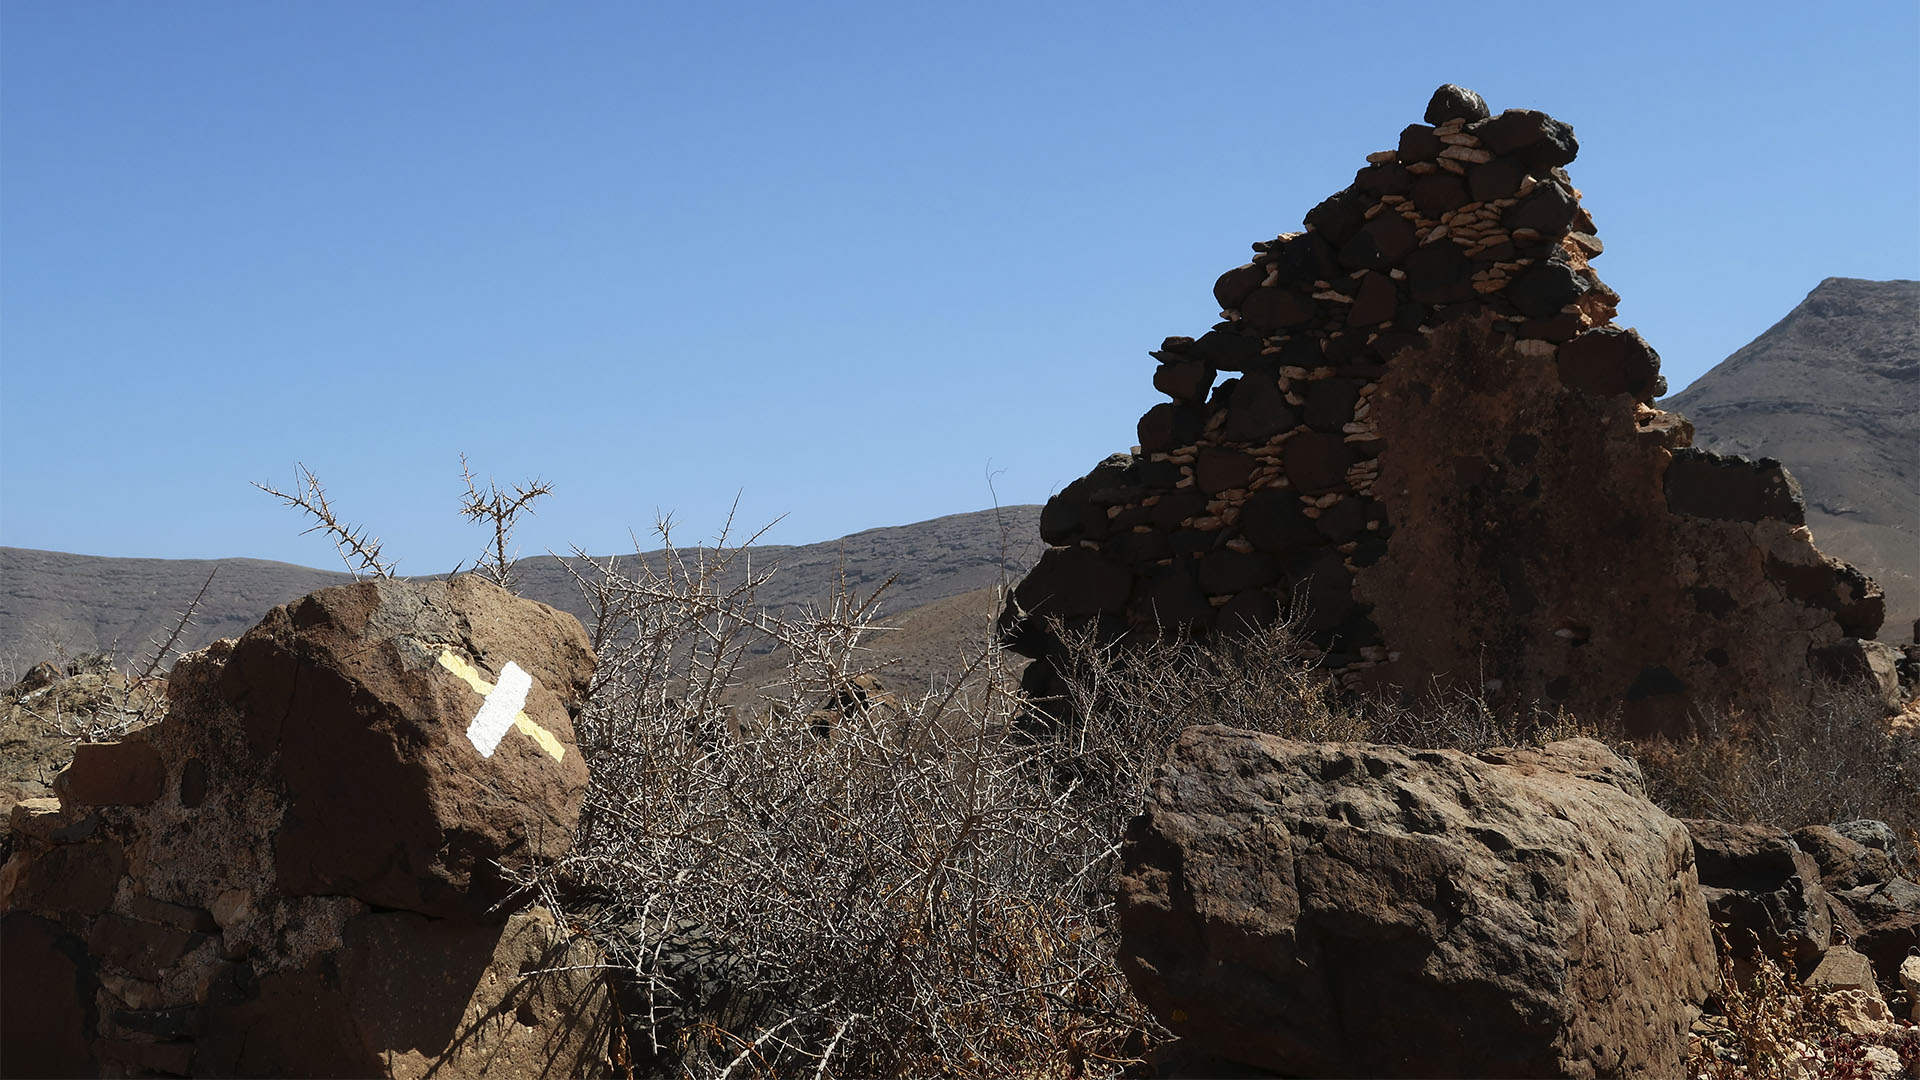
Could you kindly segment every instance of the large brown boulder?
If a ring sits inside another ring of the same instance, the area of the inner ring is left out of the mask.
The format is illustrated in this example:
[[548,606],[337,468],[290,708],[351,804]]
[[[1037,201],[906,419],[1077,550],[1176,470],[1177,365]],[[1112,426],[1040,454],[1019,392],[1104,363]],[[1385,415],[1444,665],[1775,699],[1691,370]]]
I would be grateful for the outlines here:
[[[572,728],[594,665],[578,621],[474,577],[435,582],[369,581],[322,591],[275,610],[252,632],[183,657],[168,679],[169,716],[117,742],[84,745],[52,787],[58,798],[28,798],[11,809],[13,853],[0,870],[0,935],[6,947],[0,1021],[8,1043],[0,1074],[573,1076],[603,1072],[611,1007],[594,947],[513,895],[505,875],[568,852],[588,778]],[[16,1052],[28,1032],[45,1032],[44,1052]]]
[[[287,794],[287,814],[272,843],[280,889],[287,894],[350,895],[380,906],[438,915],[481,915],[505,893],[495,864],[559,856],[569,848],[589,774],[575,742],[567,704],[582,699],[593,668],[590,646],[578,622],[569,615],[513,596],[479,577],[412,584],[384,579],[327,589],[273,610],[234,646],[217,690],[241,715],[251,751],[270,760]],[[469,732],[482,708],[496,702],[508,729],[493,734]],[[523,694],[510,703],[492,693],[496,685],[511,694],[510,668],[531,677]]]
[[1140,997],[1199,1060],[1235,1063],[1292,1076],[1671,1076],[1679,1072],[1689,1023],[1715,981],[1714,952],[1686,828],[1646,801],[1636,768],[1589,739],[1479,755],[1366,744],[1312,744],[1210,725],[1183,731],[1126,838],[1118,892],[1122,963]]

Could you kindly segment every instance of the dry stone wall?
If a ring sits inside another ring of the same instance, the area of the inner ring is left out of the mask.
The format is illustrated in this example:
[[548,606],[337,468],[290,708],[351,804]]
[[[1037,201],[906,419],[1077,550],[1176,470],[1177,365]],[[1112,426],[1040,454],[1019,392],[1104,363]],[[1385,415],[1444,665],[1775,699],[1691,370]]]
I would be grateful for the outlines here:
[[1106,637],[1225,630],[1294,615],[1323,666],[1348,686],[1422,687],[1454,679],[1494,695],[1557,703],[1641,729],[1678,725],[1693,705],[1803,692],[1810,662],[1829,670],[1874,670],[1883,599],[1870,579],[1814,549],[1797,485],[1778,461],[1716,456],[1693,448],[1690,422],[1652,406],[1665,389],[1657,354],[1637,332],[1613,323],[1619,298],[1591,267],[1604,248],[1566,170],[1579,148],[1571,127],[1536,110],[1490,111],[1476,93],[1447,85],[1390,149],[1371,154],[1351,184],[1309,211],[1302,230],[1254,245],[1254,261],[1223,273],[1213,288],[1224,319],[1200,337],[1169,337],[1157,351],[1153,385],[1170,399],[1142,415],[1133,452],[1111,456],[1048,502],[1040,526],[1049,549],[1016,591],[1001,622],[1004,640],[1034,659],[1026,689],[1040,697],[1061,693],[1053,619]]

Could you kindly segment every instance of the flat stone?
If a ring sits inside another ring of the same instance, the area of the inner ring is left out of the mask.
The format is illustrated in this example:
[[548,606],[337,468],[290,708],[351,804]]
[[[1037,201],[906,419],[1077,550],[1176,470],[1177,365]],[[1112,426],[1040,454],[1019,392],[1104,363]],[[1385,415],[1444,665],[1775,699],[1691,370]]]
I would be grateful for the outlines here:
[[82,743],[75,746],[73,764],[55,780],[54,788],[68,801],[82,805],[144,805],[158,798],[166,784],[167,770],[158,753],[150,743],[137,736],[124,742]]

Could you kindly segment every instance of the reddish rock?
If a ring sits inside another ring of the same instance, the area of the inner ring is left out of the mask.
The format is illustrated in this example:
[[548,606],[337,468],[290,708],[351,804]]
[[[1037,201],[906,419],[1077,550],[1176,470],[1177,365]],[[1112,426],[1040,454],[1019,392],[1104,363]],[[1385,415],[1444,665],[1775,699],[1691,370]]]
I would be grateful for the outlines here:
[[[286,894],[351,895],[373,904],[439,915],[483,916],[507,891],[494,864],[557,857],[568,849],[589,774],[574,739],[569,709],[582,699],[593,662],[584,633],[572,617],[516,597],[477,577],[413,584],[379,579],[325,590],[275,610],[237,643],[221,677],[220,692],[242,715],[252,751],[272,761],[287,793],[288,815],[272,841],[281,888]],[[470,669],[483,684],[496,683],[509,662],[532,677],[519,712],[528,719],[484,751],[467,734],[487,695],[448,666],[450,662]]]
[[166,773],[158,752],[148,741],[137,735],[125,742],[83,743],[75,746],[73,763],[56,779],[54,789],[68,802],[79,805],[143,805],[157,799],[165,785]]
[[1713,950],[1686,829],[1645,800],[1635,768],[1590,739],[1480,756],[1360,744],[1305,744],[1217,726],[1183,731],[1125,840],[1117,898],[1123,967],[1139,996],[1197,1058],[1296,1076],[1667,1076],[1679,1072],[1692,1013],[1716,981]]

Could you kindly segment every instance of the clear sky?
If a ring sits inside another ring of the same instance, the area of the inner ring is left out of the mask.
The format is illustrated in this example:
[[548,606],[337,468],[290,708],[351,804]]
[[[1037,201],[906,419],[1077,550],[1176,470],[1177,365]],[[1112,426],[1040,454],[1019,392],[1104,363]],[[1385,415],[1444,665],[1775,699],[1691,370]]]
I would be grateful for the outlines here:
[[341,514],[379,534],[406,573],[439,573],[478,554],[483,536],[457,516],[460,452],[504,485],[540,476],[556,489],[520,536],[522,553],[627,550],[670,510],[685,542],[712,535],[736,497],[746,526],[782,519],[767,540],[796,544],[1003,503],[1036,502],[1134,440],[1134,420],[1156,401],[1147,349],[1216,321],[1210,284],[1389,147],[1444,81],[1476,88],[1495,108],[1538,107],[1575,126],[1583,151],[1570,169],[1608,247],[1597,268],[1663,358],[1675,391],[1782,317],[1824,277],[1920,277],[1920,5],[1906,2],[1441,5],[1426,3],[914,3],[90,2],[7,0],[0,8],[0,544],[119,556],[250,556],[337,567],[331,546],[248,482],[291,484],[296,461],[320,474]]

